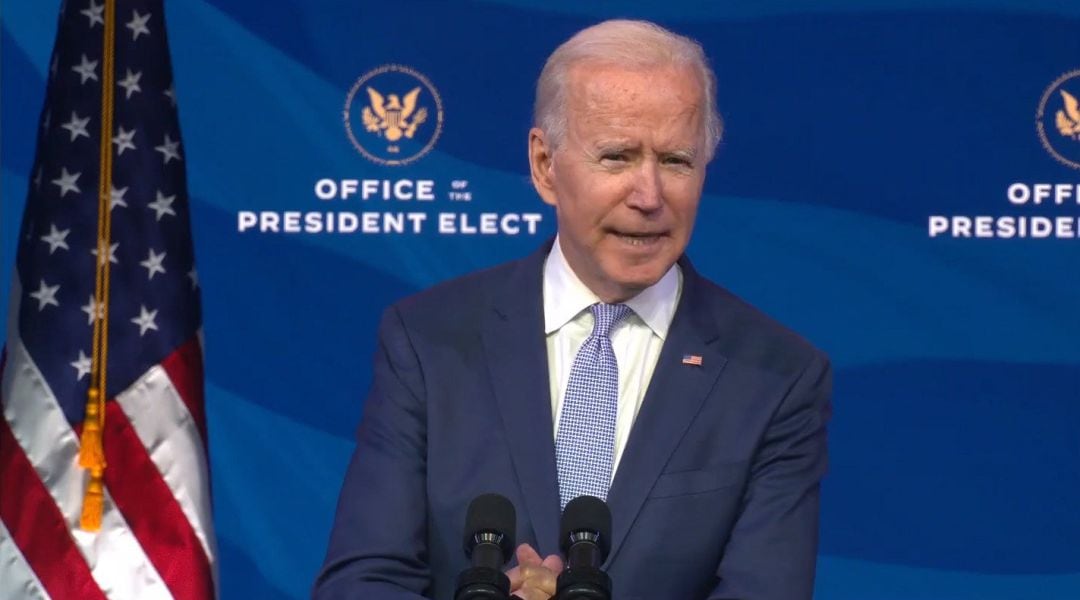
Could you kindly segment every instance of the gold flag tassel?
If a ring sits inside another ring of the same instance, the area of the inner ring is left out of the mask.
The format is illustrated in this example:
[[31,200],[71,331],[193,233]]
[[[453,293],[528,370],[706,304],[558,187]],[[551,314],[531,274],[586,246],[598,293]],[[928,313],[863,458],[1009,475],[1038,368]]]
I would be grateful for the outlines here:
[[106,0],[103,30],[102,76],[101,83],[101,115],[97,260],[95,270],[95,308],[91,364],[91,380],[80,443],[79,466],[89,471],[90,476],[84,494],[79,527],[86,531],[100,531],[104,509],[104,474],[106,466],[104,440],[108,335],[109,265],[109,250],[111,238],[110,194],[112,182],[112,159],[111,136],[113,117],[113,92],[115,72],[115,0]]
[[85,469],[96,470],[104,469],[105,465],[102,431],[103,422],[102,415],[103,407],[100,402],[101,395],[98,389],[90,389],[88,395],[89,399],[87,405],[85,418],[80,443],[79,466]]
[[104,407],[103,396],[97,388],[89,389],[87,408],[80,443],[79,466],[90,471],[90,475],[84,495],[82,510],[80,518],[80,527],[87,531],[100,531],[104,505],[104,485],[103,478],[106,465],[103,443]]

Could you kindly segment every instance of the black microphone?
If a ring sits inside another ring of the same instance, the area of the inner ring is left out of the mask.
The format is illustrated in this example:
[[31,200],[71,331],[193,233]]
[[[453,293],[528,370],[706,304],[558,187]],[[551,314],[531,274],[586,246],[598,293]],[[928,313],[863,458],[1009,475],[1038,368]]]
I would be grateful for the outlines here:
[[605,502],[592,496],[580,496],[570,501],[563,512],[560,529],[560,547],[567,558],[566,569],[558,576],[556,600],[611,600],[611,578],[600,568],[610,551],[611,525],[611,513]]
[[464,532],[464,548],[466,556],[471,560],[471,566],[459,574],[454,600],[508,600],[510,581],[501,569],[511,555],[515,544],[516,514],[513,504],[502,495],[491,493],[478,496],[469,504]]

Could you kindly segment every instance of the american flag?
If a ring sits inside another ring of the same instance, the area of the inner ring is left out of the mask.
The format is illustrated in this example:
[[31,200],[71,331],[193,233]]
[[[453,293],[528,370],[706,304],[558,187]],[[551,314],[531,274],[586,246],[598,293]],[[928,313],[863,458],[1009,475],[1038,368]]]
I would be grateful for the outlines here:
[[[193,257],[185,169],[161,0],[69,0],[61,9],[27,201],[19,239],[2,370],[0,437],[0,598],[111,599],[207,599],[216,596],[216,550],[211,515],[203,390],[199,287]],[[95,417],[88,393],[104,385],[103,424]],[[95,510],[94,480],[105,485]],[[93,448],[101,448],[105,464],[93,463]],[[101,424],[100,446],[87,442]]]

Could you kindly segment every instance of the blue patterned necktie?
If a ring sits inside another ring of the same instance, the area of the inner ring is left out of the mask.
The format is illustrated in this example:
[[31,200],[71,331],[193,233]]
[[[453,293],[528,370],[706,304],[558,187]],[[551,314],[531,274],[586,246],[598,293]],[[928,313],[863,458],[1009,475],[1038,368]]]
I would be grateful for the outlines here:
[[587,494],[605,500],[613,472],[618,391],[618,367],[610,339],[610,331],[633,311],[626,305],[597,303],[590,307],[594,317],[593,331],[580,348],[572,364],[565,393],[556,439],[557,465],[562,509],[571,499]]

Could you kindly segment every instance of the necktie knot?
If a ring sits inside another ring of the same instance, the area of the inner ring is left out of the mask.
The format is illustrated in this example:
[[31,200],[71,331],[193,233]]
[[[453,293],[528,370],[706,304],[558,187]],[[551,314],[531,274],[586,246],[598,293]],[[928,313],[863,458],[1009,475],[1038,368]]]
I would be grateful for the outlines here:
[[594,317],[594,325],[592,335],[603,338],[609,337],[612,330],[620,322],[632,313],[632,309],[624,304],[615,304],[597,303],[590,306],[590,309]]

